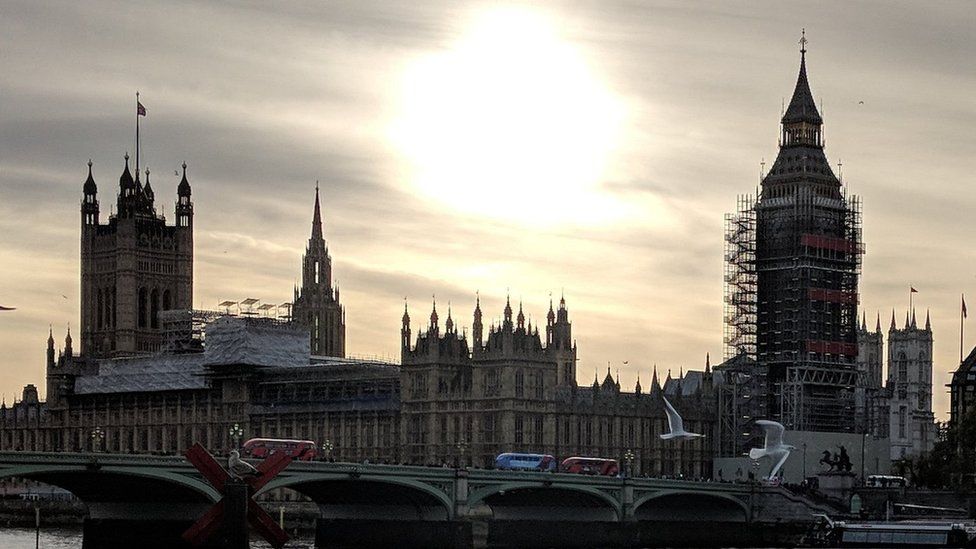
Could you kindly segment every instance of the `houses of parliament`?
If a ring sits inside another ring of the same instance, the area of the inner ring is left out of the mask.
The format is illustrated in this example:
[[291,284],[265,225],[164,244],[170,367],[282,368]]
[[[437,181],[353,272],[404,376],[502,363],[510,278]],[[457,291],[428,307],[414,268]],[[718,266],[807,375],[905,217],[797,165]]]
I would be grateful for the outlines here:
[[58,350],[53,333],[47,334],[45,400],[41,402],[36,384],[26,386],[19,402],[0,406],[0,450],[67,451],[179,454],[198,441],[215,453],[225,453],[239,443],[229,432],[235,424],[243,427],[244,437],[300,438],[316,441],[331,458],[339,460],[421,464],[491,466],[496,455],[510,450],[629,459],[634,474],[709,477],[716,435],[685,444],[661,440],[658,435],[668,430],[662,395],[667,394],[691,430],[714,435],[717,429],[711,367],[660,382],[656,371],[648,389],[625,390],[608,369],[603,380],[580,386],[577,374],[577,350],[565,297],[550,305],[545,326],[532,325],[519,303],[517,314],[508,301],[500,324],[484,326],[479,297],[473,307],[470,340],[448,310],[443,324],[434,303],[427,324],[415,332],[407,308],[402,318],[400,363],[346,358],[345,312],[332,276],[332,259],[324,236],[319,189],[315,191],[311,230],[301,266],[302,284],[294,289],[291,316],[285,319],[193,310],[193,205],[186,165],[176,189],[174,226],[159,212],[149,170],[132,173],[127,155],[116,193],[116,210],[103,221],[91,161],[82,188],[80,240],[81,278],[81,344],[76,349],[69,330]]

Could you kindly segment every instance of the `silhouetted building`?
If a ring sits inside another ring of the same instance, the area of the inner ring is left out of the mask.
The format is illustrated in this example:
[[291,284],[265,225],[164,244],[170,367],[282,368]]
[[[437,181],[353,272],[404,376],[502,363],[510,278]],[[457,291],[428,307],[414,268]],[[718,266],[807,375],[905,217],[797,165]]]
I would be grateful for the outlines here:
[[176,224],[171,226],[156,212],[154,191],[149,181],[150,171],[146,169],[144,186],[137,171],[134,179],[130,171],[126,154],[126,164],[119,181],[116,211],[103,225],[99,220],[100,206],[90,161],[88,177],[84,184],[81,208],[81,355],[93,357],[115,356],[155,351],[160,348],[161,337],[158,313],[171,309],[189,309],[193,303],[193,206],[184,163],[182,179],[177,188]]
[[318,186],[316,186],[314,210],[311,233],[303,259],[302,286],[294,289],[294,299],[292,314],[295,321],[307,327],[310,336],[311,354],[318,356],[345,357],[345,312],[339,301],[339,289],[333,286],[331,258],[323,235]]
[[951,396],[950,425],[958,425],[968,413],[976,407],[976,346],[961,363],[958,369],[953,373],[951,383],[949,384]]
[[759,200],[740,199],[739,212],[727,217],[726,321],[727,360],[742,353],[756,362],[750,375],[758,377],[765,391],[753,396],[755,413],[765,407],[767,416],[794,430],[853,432],[854,389],[856,382],[858,277],[862,252],[859,201],[845,195],[824,154],[823,123],[811,93],[806,72],[804,47],[801,51],[800,70],[793,96],[782,118],[779,154],[771,169],[763,176]]

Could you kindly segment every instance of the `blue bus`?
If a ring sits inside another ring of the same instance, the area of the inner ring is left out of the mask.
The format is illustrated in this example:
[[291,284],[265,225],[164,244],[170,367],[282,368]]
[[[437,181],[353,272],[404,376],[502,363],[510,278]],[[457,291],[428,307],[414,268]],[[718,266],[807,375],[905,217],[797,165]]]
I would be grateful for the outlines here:
[[557,462],[554,456],[543,454],[513,453],[502,453],[496,457],[495,464],[496,469],[503,470],[544,471],[549,471],[554,472],[557,467]]

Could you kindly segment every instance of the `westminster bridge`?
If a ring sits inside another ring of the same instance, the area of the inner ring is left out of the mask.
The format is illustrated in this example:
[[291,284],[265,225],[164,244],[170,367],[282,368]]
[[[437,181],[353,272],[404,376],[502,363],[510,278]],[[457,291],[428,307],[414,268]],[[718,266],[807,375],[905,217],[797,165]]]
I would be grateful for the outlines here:
[[[814,513],[829,511],[782,488],[757,485],[643,478],[619,478],[556,473],[295,461],[255,495],[286,488],[303,494],[318,505],[317,547],[389,546],[402,547],[593,547],[621,547],[777,544],[805,528]],[[180,533],[222,497],[183,457],[77,453],[0,452],[0,478],[17,477],[40,481],[69,490],[86,504],[85,547],[181,547]]]

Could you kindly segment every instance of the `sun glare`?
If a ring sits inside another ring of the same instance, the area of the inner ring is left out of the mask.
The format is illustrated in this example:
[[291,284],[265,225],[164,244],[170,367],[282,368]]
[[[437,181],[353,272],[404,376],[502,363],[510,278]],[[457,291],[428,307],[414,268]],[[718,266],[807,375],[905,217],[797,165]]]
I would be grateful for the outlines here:
[[403,75],[400,112],[391,129],[392,139],[409,164],[411,182],[426,195],[466,213],[516,219],[528,223],[563,221],[596,222],[613,217],[614,201],[597,192],[618,139],[624,113],[623,105],[604,85],[572,44],[560,38],[551,21],[541,14],[521,9],[497,9],[475,16],[464,34],[449,51],[421,58],[408,65]]

